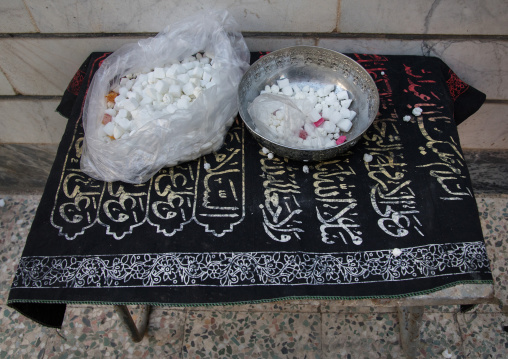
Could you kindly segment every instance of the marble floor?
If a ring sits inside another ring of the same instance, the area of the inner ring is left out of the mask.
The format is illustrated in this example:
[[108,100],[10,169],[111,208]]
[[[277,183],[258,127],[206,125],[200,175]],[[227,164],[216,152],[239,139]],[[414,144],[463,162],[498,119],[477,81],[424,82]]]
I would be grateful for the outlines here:
[[[109,357],[122,358],[404,358],[399,341],[399,325],[395,308],[343,307],[324,302],[305,301],[297,304],[282,302],[269,304],[208,308],[188,308],[154,307],[147,332],[141,343],[132,343],[112,307],[77,305],[68,306],[62,330],[49,329],[31,321],[5,305],[9,288],[40,198],[39,194],[0,194],[0,358],[65,358],[76,357],[99,358]],[[420,334],[418,358],[444,358],[443,352],[451,354],[453,358],[508,358],[508,195],[477,195],[478,206],[492,267],[497,304],[479,305],[466,312],[461,312],[459,306],[426,306]],[[133,307],[132,312],[136,316],[137,310]]]

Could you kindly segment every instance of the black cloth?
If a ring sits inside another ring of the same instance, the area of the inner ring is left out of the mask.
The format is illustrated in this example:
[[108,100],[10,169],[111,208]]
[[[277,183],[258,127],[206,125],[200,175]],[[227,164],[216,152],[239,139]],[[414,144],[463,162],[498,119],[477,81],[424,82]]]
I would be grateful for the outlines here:
[[[463,82],[438,58],[410,56],[350,55],[373,76],[380,94],[380,110],[375,122],[352,150],[331,160],[308,164],[309,174],[303,171],[303,163],[276,157],[270,159],[237,118],[219,151],[177,166],[163,169],[145,184],[105,183],[82,174],[79,165],[83,135],[82,118],[83,103],[92,76],[109,53],[93,53],[80,68],[64,95],[57,110],[69,120],[32,226],[9,294],[8,305],[48,326],[61,327],[66,303],[128,304],[133,303],[181,305],[238,303],[300,298],[345,299],[368,298],[393,298],[423,294],[461,283],[492,283],[491,275],[476,204],[456,127],[483,104],[485,95]],[[420,117],[411,116],[411,111],[417,105],[424,110]],[[363,162],[365,152],[373,156],[373,162]],[[265,53],[251,53],[253,62]]]

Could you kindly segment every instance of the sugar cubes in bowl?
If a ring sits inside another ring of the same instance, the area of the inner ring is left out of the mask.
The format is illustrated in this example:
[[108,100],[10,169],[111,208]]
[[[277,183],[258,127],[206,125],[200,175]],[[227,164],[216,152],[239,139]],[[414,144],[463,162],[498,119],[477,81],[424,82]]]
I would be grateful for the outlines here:
[[374,120],[379,108],[379,95],[375,84],[368,72],[352,59],[335,51],[317,47],[297,46],[274,51],[264,56],[254,63],[244,75],[238,88],[239,113],[248,129],[260,144],[280,156],[302,161],[319,161],[332,158],[355,145]]

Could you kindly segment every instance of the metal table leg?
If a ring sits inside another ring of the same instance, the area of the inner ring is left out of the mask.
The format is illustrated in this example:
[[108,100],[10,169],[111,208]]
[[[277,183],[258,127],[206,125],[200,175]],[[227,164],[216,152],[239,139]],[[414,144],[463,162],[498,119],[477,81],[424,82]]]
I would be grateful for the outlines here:
[[134,342],[140,342],[143,338],[145,333],[148,326],[149,318],[151,307],[150,305],[143,306],[141,309],[141,319],[139,322],[139,327],[137,326],[132,317],[129,310],[126,305],[113,305],[116,311],[123,323],[129,334]]
[[397,307],[400,326],[400,340],[402,348],[408,359],[415,358],[417,354],[420,336],[420,331],[422,322],[422,318],[424,310],[424,306],[411,306],[407,307]]

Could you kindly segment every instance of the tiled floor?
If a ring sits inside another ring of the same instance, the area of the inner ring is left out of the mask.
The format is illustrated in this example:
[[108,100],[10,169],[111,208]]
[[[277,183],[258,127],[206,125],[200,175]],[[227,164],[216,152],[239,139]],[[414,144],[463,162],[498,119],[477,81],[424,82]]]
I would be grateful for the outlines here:
[[[5,305],[9,287],[40,197],[36,195],[0,195],[0,358],[63,358],[76,357],[99,358],[109,357],[120,358],[391,358],[403,358],[398,336],[399,325],[395,308],[349,308],[309,301],[298,304],[284,303],[251,305],[213,308],[181,308],[157,307],[153,309],[147,334],[141,343],[131,342],[112,307],[76,305],[68,307],[62,330],[48,329],[29,320]],[[458,306],[426,307],[420,337],[419,358],[443,358],[442,352],[447,349],[456,358],[508,358],[508,196],[479,196],[477,201],[493,271],[496,297],[501,304],[479,305],[469,312],[461,313]]]

